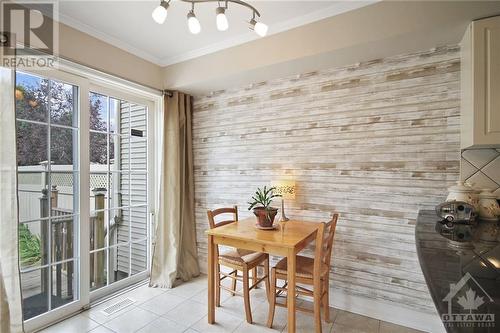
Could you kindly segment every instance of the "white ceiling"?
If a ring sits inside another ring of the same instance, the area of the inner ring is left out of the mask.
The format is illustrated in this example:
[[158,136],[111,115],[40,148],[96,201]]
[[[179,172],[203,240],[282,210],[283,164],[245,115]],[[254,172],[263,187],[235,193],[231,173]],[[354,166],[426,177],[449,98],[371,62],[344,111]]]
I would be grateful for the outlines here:
[[[159,4],[159,0],[127,1],[85,1],[63,0],[59,2],[59,20],[70,26],[159,65],[164,66],[194,58],[260,38],[250,31],[247,23],[251,14],[250,9],[230,3],[226,12],[229,22],[229,30],[220,33],[215,26],[215,13],[216,3],[196,4],[195,12],[202,26],[202,32],[197,35],[190,34],[187,28],[186,15],[190,8],[188,3],[173,0],[170,5],[166,22],[162,26],[155,23],[151,16],[152,10]],[[272,1],[247,1],[257,8],[261,14],[261,21],[269,26],[269,35],[287,30],[377,2],[376,0],[356,1],[303,1],[276,0]]]

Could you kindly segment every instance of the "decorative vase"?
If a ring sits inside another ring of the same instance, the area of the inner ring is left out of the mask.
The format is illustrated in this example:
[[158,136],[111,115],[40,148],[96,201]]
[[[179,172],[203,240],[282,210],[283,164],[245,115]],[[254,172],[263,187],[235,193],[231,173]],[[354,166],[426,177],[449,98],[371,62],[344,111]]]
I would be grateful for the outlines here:
[[269,208],[262,207],[258,207],[253,209],[253,213],[257,218],[257,223],[260,227],[265,228],[272,228],[273,226],[274,221],[276,214],[277,216],[278,209],[273,207],[267,207]]
[[500,216],[500,207],[496,199],[496,196],[488,189],[484,189],[479,193],[478,213],[479,217],[486,219],[498,219]]
[[452,201],[459,201],[468,203],[472,205],[476,209],[478,208],[477,193],[472,187],[460,181],[458,181],[456,185],[452,186],[448,189],[449,193],[446,199],[447,202]]

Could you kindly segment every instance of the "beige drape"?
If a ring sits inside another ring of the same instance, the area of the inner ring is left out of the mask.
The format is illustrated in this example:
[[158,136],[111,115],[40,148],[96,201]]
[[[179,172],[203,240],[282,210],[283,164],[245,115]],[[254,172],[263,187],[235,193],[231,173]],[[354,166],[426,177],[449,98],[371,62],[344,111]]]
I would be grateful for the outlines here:
[[186,281],[199,274],[199,268],[197,260],[196,235],[194,213],[194,185],[191,116],[191,96],[178,92],[174,92],[172,97],[165,96],[164,105],[163,129],[161,133],[163,144],[161,150],[162,157],[160,162],[161,178],[159,189],[159,202],[156,217],[156,228],[154,244],[150,286],[165,287],[170,288],[174,286],[177,278]]
[[0,67],[0,193],[0,333],[14,333],[23,331],[18,256],[17,180],[16,169],[16,132],[14,98],[14,75],[12,70]]

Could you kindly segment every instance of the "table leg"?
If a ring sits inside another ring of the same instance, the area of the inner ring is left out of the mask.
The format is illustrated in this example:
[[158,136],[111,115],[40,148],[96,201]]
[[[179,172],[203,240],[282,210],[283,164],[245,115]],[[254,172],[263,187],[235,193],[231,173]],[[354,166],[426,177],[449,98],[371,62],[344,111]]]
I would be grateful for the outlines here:
[[213,236],[209,235],[208,238],[208,323],[211,324],[215,323],[215,263],[216,265],[215,256],[215,246]]
[[295,277],[296,279],[296,254],[294,250],[289,250],[287,258],[287,272],[288,292],[287,297],[288,319],[288,333],[295,333],[296,329],[296,322],[295,318],[296,310],[296,300],[295,296],[296,282]]

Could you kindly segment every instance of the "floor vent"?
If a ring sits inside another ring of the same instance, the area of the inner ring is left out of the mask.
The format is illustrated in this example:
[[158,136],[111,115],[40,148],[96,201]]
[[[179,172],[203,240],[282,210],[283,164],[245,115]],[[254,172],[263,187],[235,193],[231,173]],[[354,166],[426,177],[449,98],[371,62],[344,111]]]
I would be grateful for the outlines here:
[[129,298],[125,298],[125,299],[119,301],[103,309],[101,312],[108,316],[113,314],[135,303],[135,300]]

